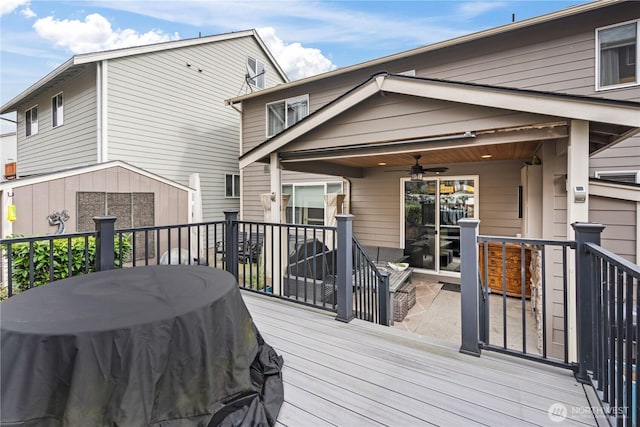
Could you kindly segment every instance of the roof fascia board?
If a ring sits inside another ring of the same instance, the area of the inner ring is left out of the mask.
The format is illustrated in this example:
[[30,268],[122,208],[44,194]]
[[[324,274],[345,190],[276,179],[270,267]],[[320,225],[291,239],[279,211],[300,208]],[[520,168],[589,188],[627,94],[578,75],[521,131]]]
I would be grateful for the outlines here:
[[259,35],[256,30],[252,30],[253,34],[255,37],[258,43],[262,49],[268,57],[272,63],[272,64],[278,73],[287,84],[289,82],[289,78],[279,64]]
[[49,181],[97,171],[114,167],[121,167],[135,173],[145,176],[149,178],[177,188],[182,190],[191,192],[194,189],[183,185],[147,171],[120,160],[113,161],[74,168],[62,171],[54,172],[31,177],[21,178],[15,180],[3,181],[0,185],[0,190],[4,190],[10,188],[17,188]]
[[640,188],[631,187],[613,183],[598,182],[590,181],[589,184],[589,194],[593,196],[598,196],[608,198],[612,198],[631,201],[640,202]]
[[640,110],[622,106],[590,100],[584,101],[546,94],[518,93],[517,89],[509,90],[486,88],[408,79],[389,76],[383,81],[382,90],[388,92],[482,106],[559,117],[600,122],[633,127],[640,127]]
[[257,34],[254,30],[247,30],[238,32],[181,40],[111,50],[107,51],[90,53],[76,55],[71,58],[24,91],[19,94],[1,107],[0,112],[2,114],[16,110],[16,105],[46,84],[61,74],[74,66],[135,55],[203,44],[222,41],[251,36],[255,37],[261,47],[273,62],[276,69],[286,82],[289,82],[287,77]]
[[252,30],[247,30],[238,32],[195,38],[138,46],[91,53],[81,54],[74,57],[74,64],[82,64],[105,60],[113,59],[148,53],[157,52],[166,50],[186,47],[215,42],[256,35]]
[[622,3],[625,0],[600,0],[581,5],[572,6],[559,11],[496,27],[466,35],[409,50],[353,65],[302,79],[283,85],[240,96],[227,100],[228,104],[238,103],[250,98],[263,95],[331,77],[340,75],[370,67],[386,64],[390,62],[421,54],[428,52],[450,47],[492,36],[564,18],[602,8],[618,3]]
[[242,169],[268,155],[272,152],[277,150],[289,142],[322,124],[336,115],[356,105],[379,91],[379,83],[374,78],[347,96],[337,101],[334,105],[310,115],[297,125],[290,128],[263,144],[258,146],[252,151],[241,157],[239,167]]
[[32,85],[6,103],[0,108],[0,114],[4,114],[16,110],[17,106],[22,100],[38,90],[47,83],[55,78],[65,72],[74,65],[74,56],[52,71]]

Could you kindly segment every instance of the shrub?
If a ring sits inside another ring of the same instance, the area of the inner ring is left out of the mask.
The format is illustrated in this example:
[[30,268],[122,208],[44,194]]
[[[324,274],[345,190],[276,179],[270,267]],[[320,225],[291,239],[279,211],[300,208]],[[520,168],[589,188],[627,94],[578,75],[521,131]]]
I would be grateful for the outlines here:
[[[69,238],[61,238],[52,240],[53,264],[53,281],[86,273],[90,273],[96,271],[96,239],[91,236],[86,239],[87,245],[85,262],[85,237],[75,237],[71,239],[71,272],[69,272]],[[13,261],[12,272],[14,294],[30,288],[30,269],[29,242],[11,244]],[[38,240],[33,243],[33,266],[34,270],[33,283],[34,288],[50,282],[50,240]],[[125,263],[129,258],[132,245],[130,235],[122,239],[122,259]],[[114,242],[115,268],[120,268],[120,241],[116,235]],[[7,250],[7,243],[2,248]]]

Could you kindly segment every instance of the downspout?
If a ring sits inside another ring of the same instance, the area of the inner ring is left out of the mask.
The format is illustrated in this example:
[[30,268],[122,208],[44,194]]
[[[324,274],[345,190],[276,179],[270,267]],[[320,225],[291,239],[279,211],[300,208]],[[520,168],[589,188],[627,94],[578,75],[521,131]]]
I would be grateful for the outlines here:
[[[227,106],[228,105],[240,114],[240,121],[239,144],[239,148],[238,157],[242,156],[243,138],[243,119],[242,110],[237,107],[235,103],[227,102]],[[244,185],[244,175],[243,170],[239,169],[240,181],[240,193],[239,220],[243,221],[244,208],[243,210],[244,202],[244,196],[243,191]]]
[[107,60],[106,60],[96,62],[96,88],[97,132],[97,163],[103,163],[108,161],[108,155],[107,112]]

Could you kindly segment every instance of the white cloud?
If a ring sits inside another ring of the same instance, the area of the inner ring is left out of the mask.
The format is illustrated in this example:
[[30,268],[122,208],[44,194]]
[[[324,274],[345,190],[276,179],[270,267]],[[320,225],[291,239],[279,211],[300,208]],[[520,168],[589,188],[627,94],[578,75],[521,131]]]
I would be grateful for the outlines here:
[[21,14],[27,18],[33,18],[37,16],[35,12],[28,6],[21,10]]
[[27,9],[29,4],[29,0],[3,0],[0,3],[0,16],[8,14],[12,12],[21,6],[27,6]]
[[102,16],[94,13],[86,16],[84,21],[74,20],[57,20],[50,16],[37,20],[33,26],[39,36],[53,42],[58,47],[64,48],[76,54],[155,43],[180,39],[178,34],[169,35],[157,30],[152,30],[145,33],[139,33],[131,29],[122,29],[113,30],[109,21]]
[[298,43],[285,44],[276,34],[274,28],[270,27],[265,27],[257,30],[260,36],[291,81],[333,70],[336,67],[329,58],[325,57],[319,49],[305,47]]

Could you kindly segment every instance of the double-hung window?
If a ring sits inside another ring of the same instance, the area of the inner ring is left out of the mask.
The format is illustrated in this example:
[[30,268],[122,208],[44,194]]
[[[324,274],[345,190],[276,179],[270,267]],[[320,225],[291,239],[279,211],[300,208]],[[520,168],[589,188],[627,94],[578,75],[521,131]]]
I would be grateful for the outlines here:
[[637,60],[638,52],[639,21],[635,21],[619,25],[602,28],[596,30],[597,49],[597,89],[604,89],[639,84],[638,76],[639,72]]
[[225,174],[225,189],[226,187],[225,194],[226,198],[240,198],[240,176],[237,174]]
[[265,67],[264,63],[254,58],[248,57],[247,60],[247,80],[248,84],[256,88],[261,89],[265,88]]
[[296,97],[283,100],[267,104],[267,137],[273,136],[296,123],[308,115],[308,109],[309,99],[308,95]]
[[38,133],[38,107],[37,105],[25,111],[25,120],[26,136],[34,135]]
[[61,125],[64,123],[63,110],[63,93],[61,92],[52,97],[52,127],[56,127]]

